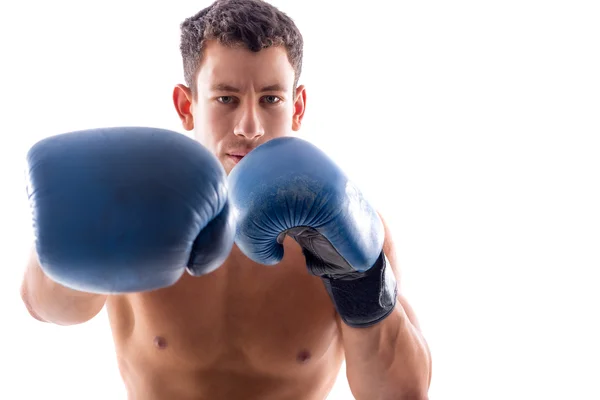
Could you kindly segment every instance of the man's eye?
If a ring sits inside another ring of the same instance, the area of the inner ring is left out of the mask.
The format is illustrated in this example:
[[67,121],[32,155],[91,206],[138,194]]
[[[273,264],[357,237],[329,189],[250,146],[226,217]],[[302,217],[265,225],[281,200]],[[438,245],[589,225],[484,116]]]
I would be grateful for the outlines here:
[[265,96],[264,99],[267,103],[272,104],[276,104],[282,100],[277,96],[271,95],[267,95],[269,96]]
[[234,100],[235,99],[231,96],[221,96],[216,99],[221,103],[225,104],[229,104],[233,102]]

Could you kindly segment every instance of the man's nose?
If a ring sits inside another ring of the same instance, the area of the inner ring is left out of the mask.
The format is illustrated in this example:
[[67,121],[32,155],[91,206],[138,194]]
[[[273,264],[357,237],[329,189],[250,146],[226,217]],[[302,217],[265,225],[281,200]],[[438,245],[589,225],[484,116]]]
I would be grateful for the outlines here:
[[264,135],[264,129],[260,120],[258,113],[257,107],[253,104],[247,104],[240,109],[241,113],[240,119],[234,129],[234,134],[238,136],[243,136],[248,139],[255,139],[259,137]]

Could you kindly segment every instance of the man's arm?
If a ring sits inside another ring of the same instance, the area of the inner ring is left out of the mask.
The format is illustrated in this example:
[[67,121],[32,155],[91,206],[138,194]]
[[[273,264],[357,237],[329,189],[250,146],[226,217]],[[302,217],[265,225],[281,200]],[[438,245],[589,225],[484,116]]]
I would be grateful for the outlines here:
[[[341,330],[346,357],[346,370],[349,384],[356,400],[377,399],[386,400],[415,399],[422,400],[427,399],[432,370],[431,357],[428,346],[421,332],[415,313],[405,298],[400,293],[395,308],[389,316],[377,324],[364,328],[353,328],[340,321]],[[384,252],[399,283],[400,280],[395,251],[388,227],[384,223],[385,231]]]
[[395,261],[389,233],[381,224],[376,212],[333,160],[316,146],[299,138],[283,137],[271,140],[253,150],[228,175],[231,204],[237,216],[236,244],[246,256],[256,262],[268,265],[278,264],[283,257],[282,234],[292,237],[302,248],[307,268],[311,274],[321,278],[343,323],[341,330],[346,351],[347,369],[351,388],[357,400],[409,399],[427,399],[431,364],[428,350],[422,336],[407,314],[409,307],[404,307],[398,298],[393,266],[388,266],[383,253],[387,253]]
[[40,321],[53,323],[59,325],[74,325],[88,321],[98,314],[104,306],[107,296],[82,292],[70,289],[55,282],[45,275],[40,266],[35,249],[32,249],[21,287],[21,296],[24,303],[31,316]]

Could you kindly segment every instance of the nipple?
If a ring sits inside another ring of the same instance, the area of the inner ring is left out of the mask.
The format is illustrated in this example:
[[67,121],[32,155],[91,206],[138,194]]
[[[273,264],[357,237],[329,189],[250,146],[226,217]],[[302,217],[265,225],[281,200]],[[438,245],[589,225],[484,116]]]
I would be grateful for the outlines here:
[[160,336],[156,336],[154,339],[154,345],[159,349],[165,349],[167,346],[167,342],[165,338]]
[[304,349],[297,354],[297,361],[300,363],[305,363],[311,358],[311,354],[310,353],[308,350]]

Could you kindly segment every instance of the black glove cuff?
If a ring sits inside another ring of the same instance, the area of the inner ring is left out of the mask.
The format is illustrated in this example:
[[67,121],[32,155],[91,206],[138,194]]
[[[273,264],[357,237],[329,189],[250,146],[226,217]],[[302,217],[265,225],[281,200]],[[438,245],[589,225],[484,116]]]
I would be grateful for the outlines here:
[[356,279],[338,279],[331,277],[323,277],[322,279],[329,294],[332,299],[338,313],[346,324],[356,328],[372,326],[386,318],[393,310],[396,304],[397,294],[397,284],[392,270],[388,267],[388,263],[383,251],[374,266],[364,273],[355,275]]

